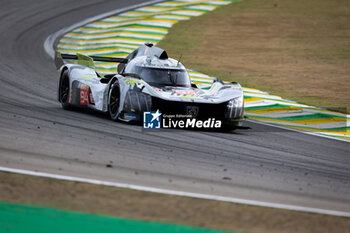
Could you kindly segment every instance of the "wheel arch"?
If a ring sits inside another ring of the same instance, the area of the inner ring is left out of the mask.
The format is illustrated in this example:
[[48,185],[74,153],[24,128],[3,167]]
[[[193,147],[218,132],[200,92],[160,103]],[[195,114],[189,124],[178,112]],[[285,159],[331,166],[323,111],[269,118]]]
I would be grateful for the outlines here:
[[[113,120],[117,120],[121,111],[121,110],[120,106],[122,105],[121,102],[121,96],[120,83],[118,78],[116,77],[115,77],[111,79],[108,85],[107,92],[107,99],[106,103],[107,107],[107,112],[111,119]],[[110,97],[112,89],[115,83],[117,83],[117,87],[119,91],[119,106],[117,112],[118,112],[116,116],[114,118],[111,114],[110,109]]]
[[[63,74],[66,70],[70,71],[69,70],[67,66],[64,66],[60,69],[59,74],[58,86],[57,91],[57,100],[60,101],[60,86],[62,79]],[[69,76],[68,77],[69,79]]]
[[108,108],[109,94],[111,87],[114,82],[118,81],[120,80],[116,77],[111,78],[108,83],[103,95],[104,101],[103,110],[101,111],[106,112],[108,113]]

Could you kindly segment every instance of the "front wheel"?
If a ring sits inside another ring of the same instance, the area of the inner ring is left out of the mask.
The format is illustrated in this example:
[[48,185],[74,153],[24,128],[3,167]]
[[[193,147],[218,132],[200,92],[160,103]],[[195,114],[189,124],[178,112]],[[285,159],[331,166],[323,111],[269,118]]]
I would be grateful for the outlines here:
[[117,120],[119,114],[120,96],[120,90],[118,81],[112,84],[110,89],[109,96],[108,108],[108,112],[112,120]]
[[62,74],[59,87],[59,101],[61,104],[63,109],[68,109],[70,108],[69,101],[70,86],[69,85],[69,75],[68,70],[65,70]]

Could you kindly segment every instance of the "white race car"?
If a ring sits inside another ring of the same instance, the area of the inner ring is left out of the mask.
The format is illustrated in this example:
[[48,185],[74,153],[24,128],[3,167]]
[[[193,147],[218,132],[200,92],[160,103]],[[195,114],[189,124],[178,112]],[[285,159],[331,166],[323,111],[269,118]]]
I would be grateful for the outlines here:
[[[150,43],[145,43],[130,54],[125,58],[119,58],[87,56],[81,54],[73,55],[56,53],[55,63],[59,71],[58,99],[64,109],[76,106],[93,109],[99,111],[109,113],[112,120],[133,121],[142,121],[144,111],[158,111],[164,114],[179,114],[190,115],[195,118],[200,119],[214,118],[222,121],[224,125],[239,126],[243,118],[244,105],[242,87],[237,83],[225,83],[218,79],[213,83],[209,90],[200,89],[192,83],[185,67],[178,61],[168,57],[166,52]],[[118,74],[99,75],[95,70],[94,61],[114,62],[118,63]],[[77,64],[66,62],[71,60],[77,60]]]

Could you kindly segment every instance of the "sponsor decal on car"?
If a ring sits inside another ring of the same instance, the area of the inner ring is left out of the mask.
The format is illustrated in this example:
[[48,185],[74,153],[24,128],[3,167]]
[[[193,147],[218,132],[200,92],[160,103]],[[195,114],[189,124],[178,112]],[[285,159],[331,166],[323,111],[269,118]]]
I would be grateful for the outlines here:
[[155,91],[159,92],[163,91],[159,88],[155,87],[152,86],[152,87]]
[[125,113],[124,116],[125,119],[130,120],[137,120],[138,119],[137,115],[133,114]]
[[80,105],[88,105],[89,103],[89,87],[88,85],[82,84],[80,87]]
[[89,95],[90,99],[90,103],[94,104],[95,102],[92,94],[90,91]]
[[172,91],[176,94],[181,95],[197,96],[197,93],[195,91],[191,90],[179,90],[175,89]]
[[192,116],[193,117],[197,117],[199,111],[199,107],[197,106],[187,106],[186,108],[187,114]]

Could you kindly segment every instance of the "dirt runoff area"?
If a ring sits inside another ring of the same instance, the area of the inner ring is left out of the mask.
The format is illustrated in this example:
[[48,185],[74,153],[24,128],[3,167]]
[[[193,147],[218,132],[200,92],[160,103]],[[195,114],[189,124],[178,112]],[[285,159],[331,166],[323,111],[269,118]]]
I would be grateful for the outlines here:
[[350,0],[245,0],[221,7],[214,11],[177,24],[171,30],[167,37],[158,44],[162,48],[166,49],[171,57],[178,58],[182,55],[181,61],[188,67],[225,80],[239,81],[244,86],[260,89],[302,103],[350,113]]
[[350,232],[350,218],[332,216],[253,206],[183,197],[146,192],[75,182],[0,172],[0,202],[4,202],[34,205],[91,213],[150,221],[156,221],[180,224],[234,232],[284,233],[311,232],[325,233],[334,232]]

